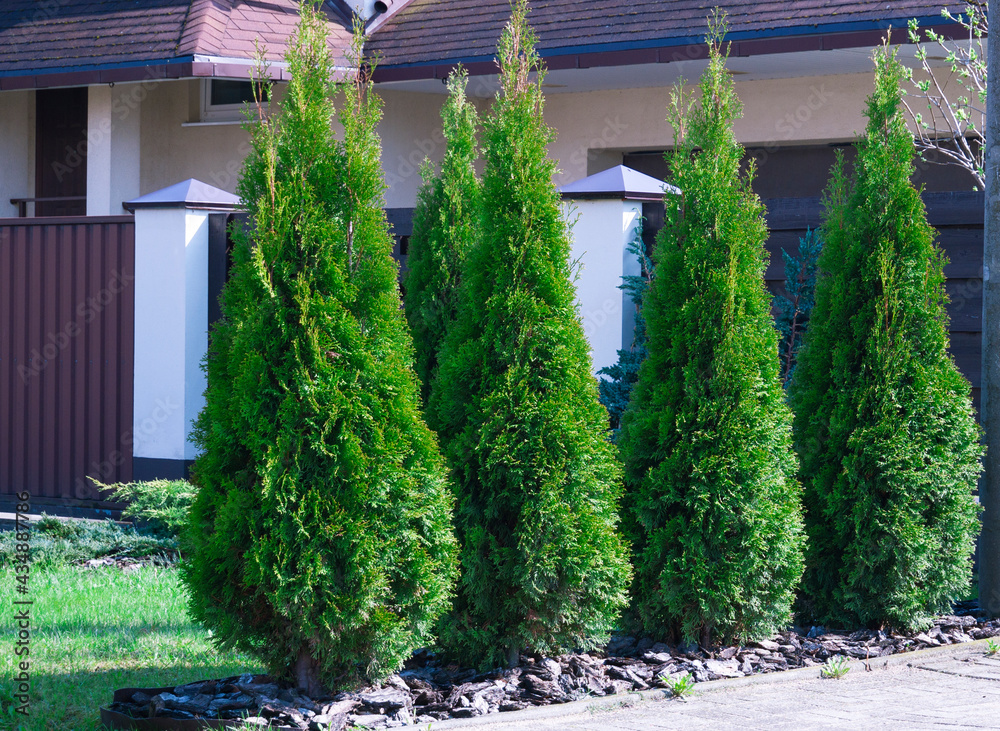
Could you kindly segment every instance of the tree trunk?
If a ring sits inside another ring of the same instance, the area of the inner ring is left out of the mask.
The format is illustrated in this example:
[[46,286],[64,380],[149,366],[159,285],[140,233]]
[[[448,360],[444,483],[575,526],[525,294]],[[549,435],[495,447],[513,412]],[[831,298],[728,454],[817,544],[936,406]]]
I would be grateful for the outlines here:
[[508,654],[507,663],[509,669],[515,667],[519,664],[520,652],[519,647],[515,645],[511,645],[508,649]]
[[320,680],[319,663],[311,654],[307,646],[303,646],[299,653],[295,666],[295,672],[297,688],[301,693],[310,698],[319,698],[326,695],[326,689]]

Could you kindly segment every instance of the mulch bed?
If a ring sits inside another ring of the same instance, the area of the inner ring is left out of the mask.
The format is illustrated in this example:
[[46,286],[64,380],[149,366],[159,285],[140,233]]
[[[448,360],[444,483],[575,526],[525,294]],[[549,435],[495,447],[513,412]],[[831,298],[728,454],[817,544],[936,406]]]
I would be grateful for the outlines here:
[[250,675],[192,683],[152,695],[142,691],[131,692],[129,698],[119,698],[107,710],[137,719],[159,719],[173,718],[190,727],[191,721],[239,719],[264,727],[320,731],[340,731],[348,727],[391,728],[452,718],[464,718],[653,688],[667,688],[666,680],[689,674],[698,682],[819,665],[835,655],[865,660],[932,647],[956,644],[1000,635],[1000,620],[987,621],[977,617],[974,606],[958,606],[955,615],[939,617],[928,631],[906,635],[869,630],[850,632],[828,631],[821,627],[783,632],[774,638],[742,647],[704,648],[671,646],[645,638],[614,636],[603,652],[581,653],[552,657],[522,656],[518,667],[482,673],[448,664],[429,651],[418,651],[402,670],[379,686],[322,699],[310,699],[264,675]]

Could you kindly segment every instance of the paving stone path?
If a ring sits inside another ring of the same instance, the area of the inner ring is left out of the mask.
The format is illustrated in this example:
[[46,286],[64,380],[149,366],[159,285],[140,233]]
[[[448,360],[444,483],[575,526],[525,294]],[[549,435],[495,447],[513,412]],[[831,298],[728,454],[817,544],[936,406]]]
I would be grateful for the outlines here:
[[[871,661],[869,672],[860,661],[841,679],[821,679],[815,667],[740,681],[726,681],[698,686],[687,701],[635,697],[633,703],[573,703],[572,716],[503,714],[482,717],[476,724],[434,724],[433,729],[483,728],[493,730],[635,731],[677,729],[743,730],[748,729],[842,729],[854,731],[861,729],[1000,729],[1000,657],[987,658],[982,642],[938,651],[912,653],[887,663],[885,658]],[[556,714],[555,706],[540,710]]]

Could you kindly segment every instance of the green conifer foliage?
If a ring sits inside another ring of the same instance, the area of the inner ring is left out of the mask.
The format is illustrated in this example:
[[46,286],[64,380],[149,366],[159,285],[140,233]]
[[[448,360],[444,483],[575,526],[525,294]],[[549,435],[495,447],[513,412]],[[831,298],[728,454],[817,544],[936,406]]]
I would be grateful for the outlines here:
[[668,155],[672,183],[682,192],[665,196],[666,216],[653,253],[655,271],[644,305],[648,355],[640,371],[619,439],[626,468],[626,504],[631,510],[635,571],[632,612],[638,628],[655,636],[709,642],[714,639],[739,640],[767,635],[789,619],[794,589],[801,575],[803,540],[795,458],[791,448],[791,419],[778,373],[777,336],[764,283],[766,229],[763,206],[751,189],[752,170],[739,174],[743,149],[736,141],[732,124],[742,111],[721,50],[722,20],[710,22],[710,62],[700,82],[701,99],[694,103],[679,85],[672,94],[667,114],[675,129],[675,147]]
[[438,362],[438,356],[447,331],[457,314],[459,281],[463,264],[479,229],[479,208],[482,187],[475,173],[477,112],[465,95],[467,75],[461,67],[448,78],[449,97],[442,110],[443,133],[447,144],[440,175],[435,176],[428,161],[422,171],[424,182],[418,194],[407,263],[409,269],[405,282],[405,313],[413,334],[416,354],[416,370],[422,384],[422,399],[426,402]]
[[195,552],[185,568],[193,615],[213,632],[220,646],[247,650],[309,693],[396,670],[415,648],[427,644],[436,619],[447,606],[456,571],[456,546],[450,522],[451,504],[444,467],[433,436],[421,420],[409,336],[399,304],[390,238],[384,213],[379,141],[375,133],[381,106],[363,75],[343,86],[342,142],[332,137],[331,67],[322,17],[304,3],[298,35],[287,57],[292,78],[277,117],[251,127],[252,145],[238,188],[252,215],[252,230],[236,246],[232,276],[224,291],[223,318],[212,335],[207,364],[206,405],[196,425],[201,454],[193,469],[199,492],[190,517]]
[[783,384],[787,388],[793,376],[798,355],[815,301],[816,274],[818,257],[822,249],[822,241],[817,230],[807,230],[806,235],[799,238],[799,251],[797,256],[792,256],[786,251],[782,251],[785,278],[784,293],[775,297],[773,303],[778,312],[776,324],[781,334],[779,346],[780,371]]
[[972,495],[979,474],[981,451],[970,399],[970,388],[948,354],[944,258],[938,249],[919,194],[910,181],[914,146],[900,111],[901,64],[886,49],[876,52],[875,90],[868,103],[868,127],[859,145],[853,181],[845,177],[842,160],[838,161],[828,191],[815,306],[790,393],[796,416],[795,438],[805,490],[806,526],[810,541],[804,587],[817,619],[903,628],[920,628],[969,585],[978,511]]
[[539,62],[526,20],[526,2],[518,2],[500,41],[501,92],[484,126],[483,234],[470,254],[463,277],[458,318],[448,336],[430,399],[457,490],[456,527],[461,545],[462,576],[454,611],[441,639],[455,655],[485,666],[515,661],[520,650],[552,652],[571,647],[592,647],[606,638],[625,600],[630,567],[617,529],[620,471],[607,438],[607,413],[600,404],[583,327],[576,307],[569,260],[570,244],[545,147],[554,136],[542,120],[542,72],[531,78]]

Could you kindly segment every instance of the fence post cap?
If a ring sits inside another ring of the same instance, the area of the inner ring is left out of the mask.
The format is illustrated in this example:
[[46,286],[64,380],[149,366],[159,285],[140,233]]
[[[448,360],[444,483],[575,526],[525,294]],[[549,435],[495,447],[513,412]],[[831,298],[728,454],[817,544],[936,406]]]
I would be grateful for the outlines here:
[[239,197],[229,192],[192,178],[123,203],[127,211],[134,212],[139,209],[185,208],[190,209],[222,211],[233,211],[241,208],[241,201]]

